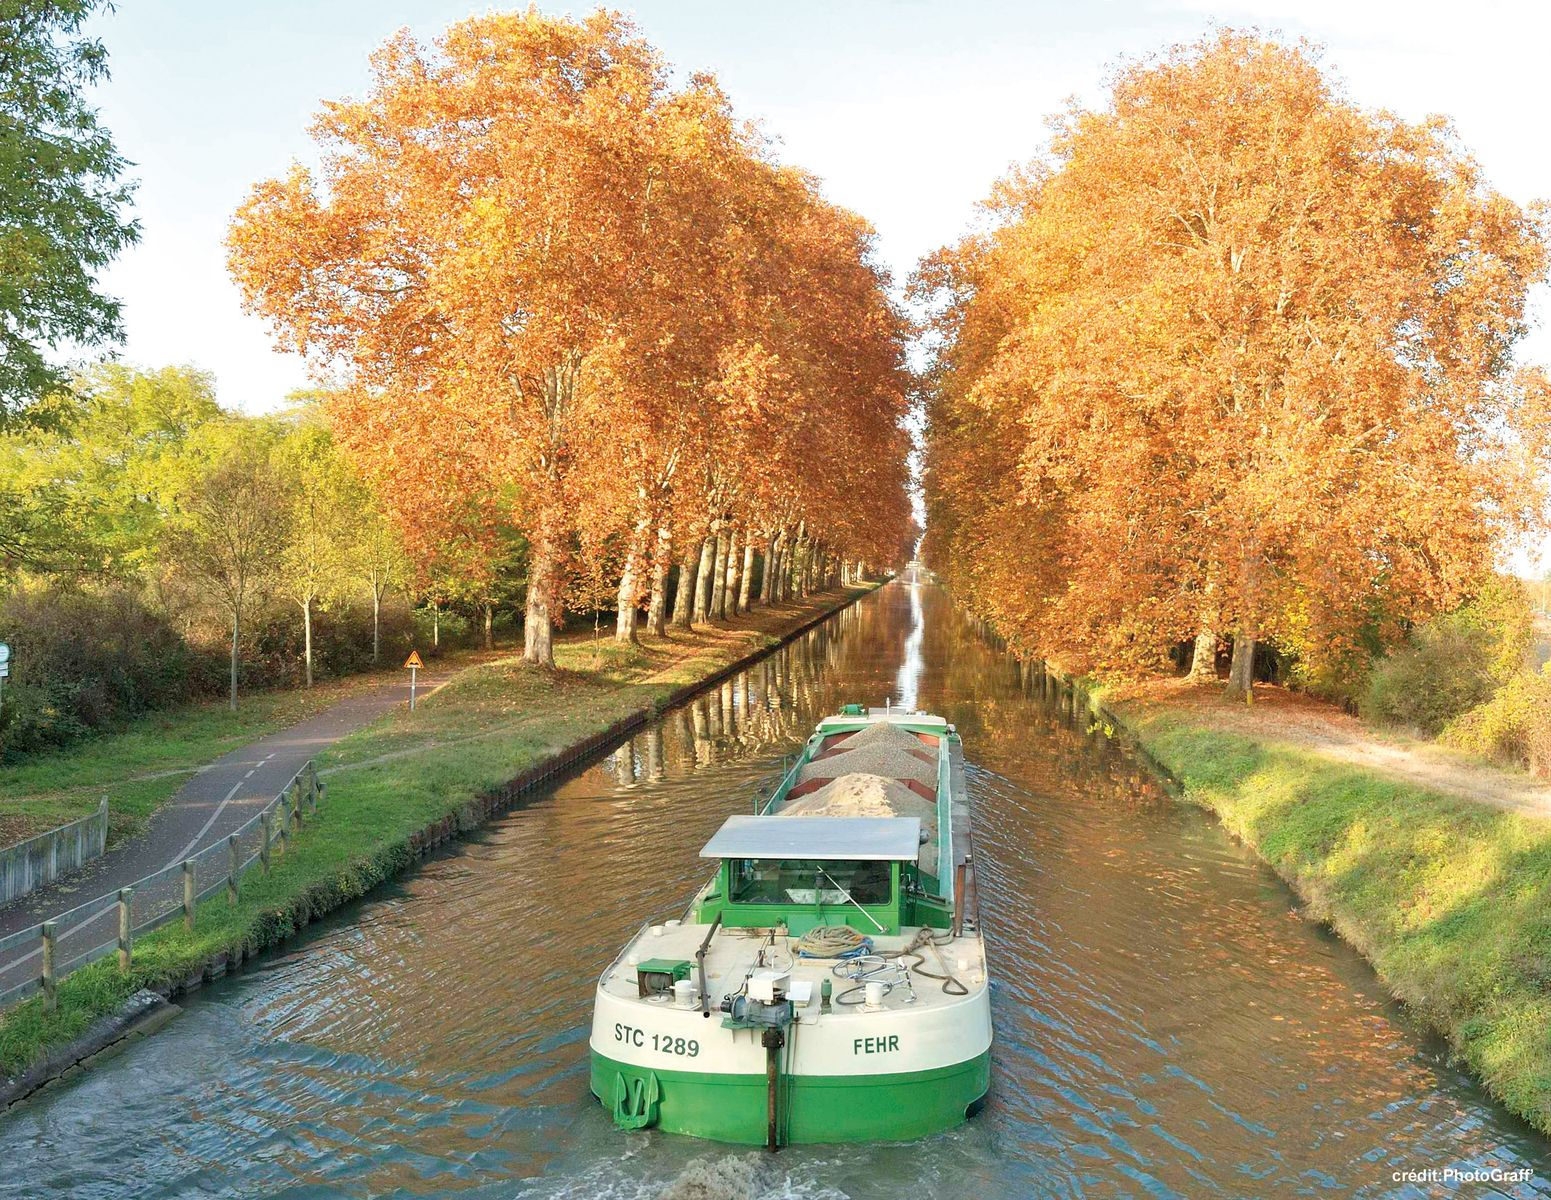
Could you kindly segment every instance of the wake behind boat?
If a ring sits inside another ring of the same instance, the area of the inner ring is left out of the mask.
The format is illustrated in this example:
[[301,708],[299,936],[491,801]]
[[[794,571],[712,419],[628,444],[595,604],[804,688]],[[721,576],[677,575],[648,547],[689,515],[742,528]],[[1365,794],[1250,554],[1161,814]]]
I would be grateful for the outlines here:
[[682,919],[645,926],[598,981],[591,1040],[591,1088],[623,1129],[654,1128],[728,1142],[769,1145],[918,1138],[964,1121],[988,1090],[991,1031],[986,959],[977,915],[961,740],[941,716],[848,706],[820,722],[798,759],[759,814],[729,817],[700,853],[719,864]]

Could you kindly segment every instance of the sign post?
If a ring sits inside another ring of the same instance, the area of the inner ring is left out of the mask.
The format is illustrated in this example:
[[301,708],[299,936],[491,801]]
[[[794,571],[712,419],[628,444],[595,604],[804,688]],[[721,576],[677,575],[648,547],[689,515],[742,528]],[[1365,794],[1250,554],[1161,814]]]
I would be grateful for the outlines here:
[[11,647],[6,643],[0,641],[0,711],[3,711],[3,692],[4,680],[9,676],[11,660]]
[[424,665],[418,651],[412,650],[404,665],[410,672],[411,676],[410,685],[409,706],[410,712],[416,708],[416,679],[418,669]]

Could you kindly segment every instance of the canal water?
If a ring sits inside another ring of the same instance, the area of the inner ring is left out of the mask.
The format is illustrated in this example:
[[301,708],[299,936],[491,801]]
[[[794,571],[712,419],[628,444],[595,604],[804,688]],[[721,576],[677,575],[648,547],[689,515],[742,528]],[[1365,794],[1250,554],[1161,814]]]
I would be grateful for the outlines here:
[[[717,1200],[1118,1196],[1194,1197],[1551,1195],[1548,1146],[1488,1101],[1387,999],[1362,961],[1299,916],[1286,889],[1200,812],[1165,797],[1133,760],[994,650],[936,589],[895,583],[649,728],[615,753],[255,967],[198,994],[169,1028],[0,1121],[0,1197],[499,1197]],[[728,813],[747,811],[820,717],[847,701],[885,701],[945,713],[964,734],[995,987],[992,1093],[984,1111],[962,1129],[912,1144],[788,1148],[773,1156],[658,1134],[619,1132],[587,1092],[586,1035],[594,979],[643,919],[677,916],[706,869],[696,850]],[[1405,1182],[1399,1173],[1453,1169],[1533,1175],[1465,1186]]]

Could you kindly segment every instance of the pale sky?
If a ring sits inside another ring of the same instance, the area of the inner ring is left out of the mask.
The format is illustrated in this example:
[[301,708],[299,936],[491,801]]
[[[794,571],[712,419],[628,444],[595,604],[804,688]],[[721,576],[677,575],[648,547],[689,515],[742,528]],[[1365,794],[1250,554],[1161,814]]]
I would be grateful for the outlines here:
[[[987,0],[788,0],[754,4],[729,0],[642,0],[619,5],[680,70],[713,70],[744,117],[756,118],[779,140],[784,158],[818,173],[832,199],[861,213],[878,228],[880,252],[901,281],[921,256],[962,233],[996,176],[1039,150],[1047,119],[1070,96],[1101,102],[1105,75],[1118,59],[1196,38],[1214,22],[1311,37],[1360,103],[1416,119],[1433,112],[1451,117],[1493,185],[1520,202],[1551,197],[1551,106],[1546,103],[1546,46],[1551,43],[1551,7],[1531,3],[1337,0],[1150,0],[1016,3]],[[369,52],[404,25],[424,38],[486,6],[461,0],[262,0],[242,5],[200,0],[123,0],[93,25],[108,46],[114,79],[98,93],[104,118],[141,181],[137,209],[143,240],[105,274],[106,288],[124,300],[128,339],[121,357],[140,366],[190,363],[214,372],[222,402],[253,413],[271,408],[307,380],[296,358],[273,351],[262,324],[241,314],[220,246],[228,218],[254,182],[312,154],[305,130],[320,101],[363,89]],[[1539,327],[1524,350],[1525,359],[1551,362],[1551,334]],[[586,6],[545,4],[545,11],[585,13]]]

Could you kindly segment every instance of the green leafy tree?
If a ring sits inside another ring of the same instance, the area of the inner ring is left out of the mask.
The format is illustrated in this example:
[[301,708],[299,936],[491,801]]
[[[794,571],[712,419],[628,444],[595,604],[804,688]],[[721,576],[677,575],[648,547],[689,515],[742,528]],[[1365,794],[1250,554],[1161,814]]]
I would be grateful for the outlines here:
[[317,608],[342,594],[348,577],[349,551],[353,533],[351,514],[362,490],[338,455],[326,425],[304,414],[299,424],[276,445],[275,464],[287,496],[288,538],[275,566],[279,589],[300,611],[303,623],[303,651],[305,686],[312,687],[314,679],[313,617]]
[[86,99],[85,90],[107,78],[107,54],[101,42],[80,32],[100,0],[0,0],[0,426],[14,421],[21,410],[66,381],[49,353],[62,344],[89,345],[121,337],[119,303],[99,291],[95,274],[138,237],[138,226],[120,215],[132,198],[133,185],[121,179],[127,165]]
[[290,513],[285,482],[272,459],[278,432],[270,425],[249,420],[234,420],[206,427],[201,438],[204,465],[182,492],[168,543],[171,559],[204,587],[225,614],[230,626],[229,705],[237,708],[241,639],[244,617],[275,579],[288,542]]
[[0,559],[12,568],[28,567],[48,573],[126,579],[154,563],[164,524],[190,469],[189,440],[206,423],[223,419],[209,375],[185,366],[143,371],[117,364],[102,364],[78,374],[67,388],[48,395],[31,408],[34,426],[0,432]]
[[389,522],[366,485],[357,479],[353,482],[346,499],[354,526],[353,534],[346,546],[345,557],[348,573],[368,592],[372,610],[372,663],[380,662],[382,603],[388,591],[405,583],[408,575],[408,565],[402,541],[397,531]]

